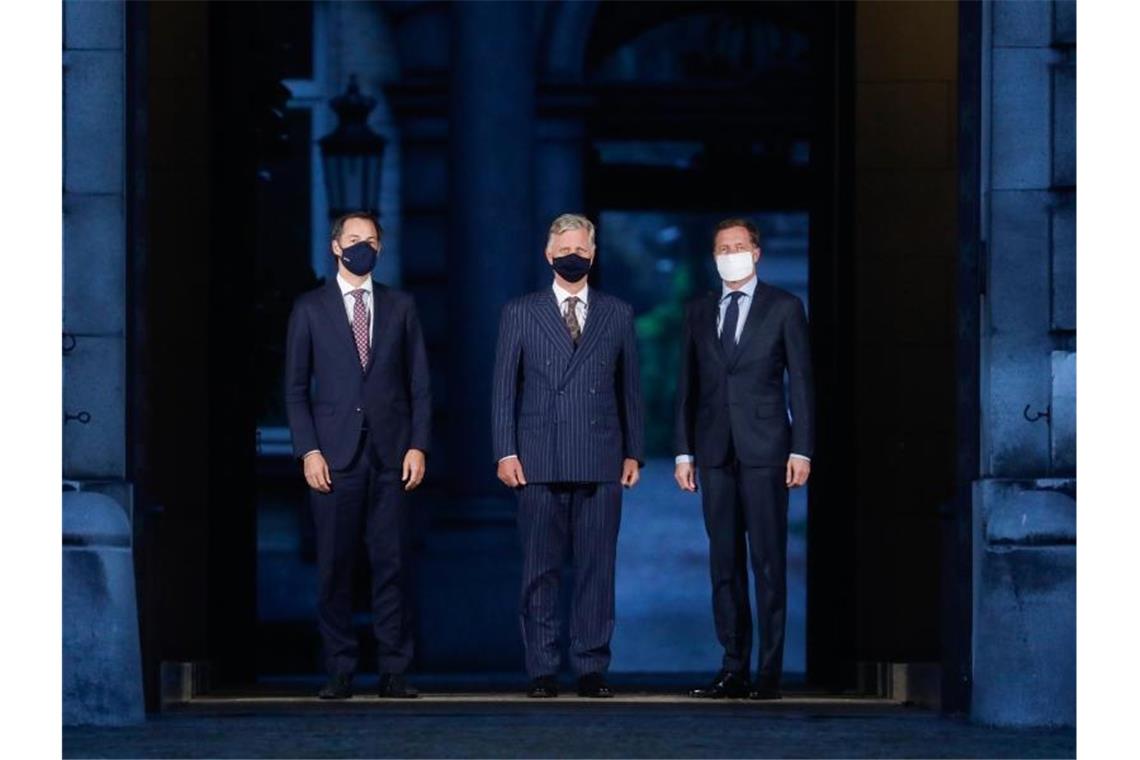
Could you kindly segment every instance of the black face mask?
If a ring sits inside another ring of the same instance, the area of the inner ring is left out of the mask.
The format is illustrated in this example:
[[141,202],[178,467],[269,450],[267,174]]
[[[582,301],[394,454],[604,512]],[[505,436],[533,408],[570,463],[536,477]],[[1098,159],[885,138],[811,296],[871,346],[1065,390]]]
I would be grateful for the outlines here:
[[365,275],[372,271],[377,261],[378,252],[366,241],[362,241],[346,248],[342,248],[341,255],[341,261],[350,272],[359,276]]
[[553,258],[551,266],[555,272],[568,282],[577,282],[587,275],[591,266],[591,260],[576,254],[570,254]]

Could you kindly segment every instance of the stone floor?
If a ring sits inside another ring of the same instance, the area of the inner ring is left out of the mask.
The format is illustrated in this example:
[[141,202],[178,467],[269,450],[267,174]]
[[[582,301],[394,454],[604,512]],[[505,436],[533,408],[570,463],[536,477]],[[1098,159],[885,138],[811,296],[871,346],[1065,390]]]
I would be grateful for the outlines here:
[[385,702],[364,695],[347,702],[332,704],[285,692],[201,699],[150,720],[143,726],[124,728],[64,728],[63,757],[787,757],[1076,757],[1074,729],[1020,730],[991,728],[882,700],[794,694],[777,703],[724,702],[700,703],[670,693],[636,693],[624,689],[620,698],[604,702],[567,697],[539,702],[508,693],[440,694],[409,702]]

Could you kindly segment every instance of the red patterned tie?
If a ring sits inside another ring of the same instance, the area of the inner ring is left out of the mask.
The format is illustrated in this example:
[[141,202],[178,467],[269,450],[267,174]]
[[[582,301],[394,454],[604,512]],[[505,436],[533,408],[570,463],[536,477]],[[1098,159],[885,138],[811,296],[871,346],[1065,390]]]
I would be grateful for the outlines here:
[[369,354],[369,320],[368,311],[364,301],[364,289],[357,289],[349,292],[355,299],[353,310],[353,317],[352,326],[362,370],[367,366]]

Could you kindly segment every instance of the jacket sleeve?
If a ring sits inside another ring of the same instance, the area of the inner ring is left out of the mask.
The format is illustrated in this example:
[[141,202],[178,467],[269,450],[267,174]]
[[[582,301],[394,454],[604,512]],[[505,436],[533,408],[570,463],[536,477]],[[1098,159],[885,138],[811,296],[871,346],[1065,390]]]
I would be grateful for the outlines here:
[[789,396],[792,418],[791,452],[812,458],[814,446],[814,385],[808,324],[802,302],[796,298],[784,322],[784,345],[789,384]]
[[517,301],[504,306],[501,315],[494,368],[492,394],[492,430],[494,459],[496,463],[505,457],[518,455],[516,433],[517,429],[516,406],[518,391],[518,377],[522,353],[522,336],[518,311],[520,306]]
[[420,450],[426,454],[429,450],[431,441],[431,425],[432,403],[430,388],[430,373],[426,348],[420,321],[414,300],[409,297],[405,321],[405,342],[408,391],[411,404],[411,436],[408,448]]
[[697,386],[692,375],[696,365],[695,354],[696,348],[691,325],[691,317],[692,305],[685,308],[681,337],[681,351],[676,389],[674,434],[673,439],[673,451],[676,456],[684,455],[695,456],[695,394]]
[[310,402],[310,390],[312,363],[312,346],[309,320],[303,305],[298,301],[294,306],[288,322],[285,351],[284,403],[291,434],[294,455],[300,459],[307,452],[319,449]]
[[640,466],[644,466],[644,425],[638,351],[632,308],[626,306],[624,333],[620,357],[618,386],[620,394],[619,408],[622,412],[623,452],[624,458],[636,460]]

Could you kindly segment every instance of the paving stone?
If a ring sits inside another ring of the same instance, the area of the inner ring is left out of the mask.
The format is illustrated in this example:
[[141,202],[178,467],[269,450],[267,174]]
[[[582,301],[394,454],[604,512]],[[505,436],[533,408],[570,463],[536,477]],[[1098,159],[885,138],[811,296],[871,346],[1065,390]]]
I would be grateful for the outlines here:
[[365,699],[333,710],[313,704],[275,711],[245,707],[227,714],[161,716],[144,726],[124,729],[65,728],[63,734],[63,757],[723,757],[870,757],[1075,757],[1075,732],[1071,729],[1020,730],[986,727],[924,711],[894,706],[827,705],[815,700],[766,704],[726,702],[714,705],[644,703],[584,703],[563,698],[539,705],[523,700],[484,703],[443,701],[434,704],[398,705]]

